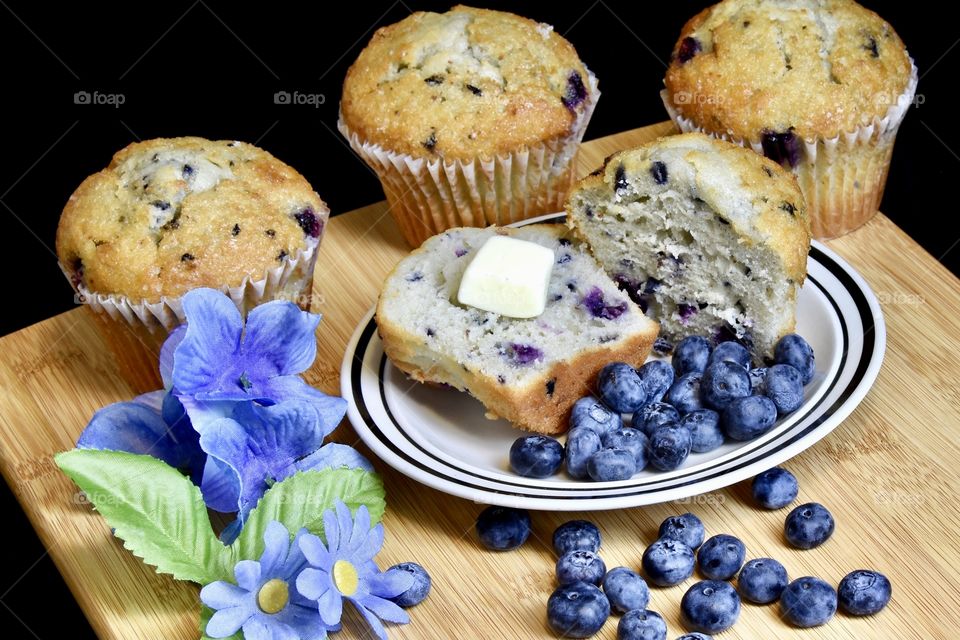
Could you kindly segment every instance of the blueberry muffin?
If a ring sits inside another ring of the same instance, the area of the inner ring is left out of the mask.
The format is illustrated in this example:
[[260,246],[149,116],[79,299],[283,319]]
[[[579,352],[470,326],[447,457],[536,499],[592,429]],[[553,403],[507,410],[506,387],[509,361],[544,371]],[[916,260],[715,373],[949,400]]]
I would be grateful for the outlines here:
[[[576,400],[588,394],[599,370],[610,361],[624,361],[638,366],[644,362],[657,335],[657,327],[609,278],[583,245],[572,238],[564,225],[538,224],[515,228],[455,228],[435,236],[398,264],[383,286],[376,311],[378,330],[390,361],[417,381],[449,384],[478,398],[493,417],[501,416],[521,428],[553,435],[566,430],[570,409]],[[546,310],[537,317],[526,319],[513,318],[455,303],[462,274],[479,248],[495,233],[537,243],[553,250],[556,257],[549,284]]]
[[599,93],[594,79],[571,44],[546,25],[508,13],[458,6],[446,13],[416,12],[398,23],[378,30],[346,75],[340,107],[340,129],[357,152],[379,175],[392,213],[409,245],[416,247],[429,236],[452,227],[503,224],[559,210],[574,177],[576,153]]
[[229,292],[242,311],[264,300],[283,297],[308,305],[316,252],[330,213],[325,204],[300,174],[258,147],[240,142],[213,141],[192,137],[135,142],[116,154],[108,167],[84,180],[67,202],[58,226],[56,244],[60,266],[87,303],[129,322],[170,328],[182,321],[179,298],[195,287],[213,287]]
[[751,147],[795,173],[808,204],[814,237],[834,237],[860,226],[878,211],[898,127],[912,99],[917,83],[916,69],[894,29],[874,13],[850,0],[725,0],[697,14],[683,27],[665,78],[664,104],[682,131],[701,131]]
[[778,338],[794,331],[797,296],[805,278],[810,231],[803,198],[793,176],[776,163],[742,147],[697,133],[667,137],[611,156],[599,170],[581,181],[572,191],[567,205],[568,223],[588,242],[595,257],[628,295],[660,323],[662,337],[674,343],[686,335],[710,335],[715,343],[735,339],[751,350],[757,362],[772,356]]

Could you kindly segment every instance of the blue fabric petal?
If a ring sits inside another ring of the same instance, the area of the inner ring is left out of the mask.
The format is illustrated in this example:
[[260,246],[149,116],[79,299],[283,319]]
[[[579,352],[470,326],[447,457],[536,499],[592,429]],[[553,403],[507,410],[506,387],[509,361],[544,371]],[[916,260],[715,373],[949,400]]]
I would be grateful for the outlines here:
[[258,361],[258,376],[269,377],[280,375],[298,374],[310,367],[316,357],[316,329],[321,319],[321,316],[302,311],[295,303],[284,301],[271,301],[255,308],[249,312],[243,342],[243,351],[251,356],[249,360],[252,364],[255,353]]
[[343,599],[338,590],[331,588],[320,596],[317,602],[319,614],[325,625],[334,625],[339,623],[342,617]]
[[309,403],[315,408],[326,435],[333,431],[340,423],[346,412],[347,402],[341,397],[327,395],[311,386],[298,376],[277,376],[267,381],[264,386],[269,397],[288,400],[297,400]]
[[315,452],[296,462],[289,475],[299,471],[317,471],[328,468],[336,469],[340,468],[355,469],[360,469],[371,472],[375,471],[372,464],[353,447],[337,443],[328,443]]
[[255,592],[259,590],[262,575],[260,562],[252,560],[241,560],[234,566],[234,573],[237,584],[241,587],[249,592]]
[[213,615],[207,624],[206,631],[207,635],[212,638],[223,638],[231,636],[241,629],[245,622],[256,612],[256,606],[252,602],[250,606],[242,606],[219,609]]
[[327,637],[327,631],[320,617],[316,604],[311,602],[309,606],[290,605],[277,615],[282,622],[295,630],[300,640],[321,640]]
[[307,534],[300,537],[298,541],[299,547],[307,561],[313,566],[328,572],[331,570],[333,562],[332,558],[323,542],[316,536],[312,534]]
[[219,536],[221,543],[225,545],[230,545],[235,542],[242,530],[243,522],[238,518],[236,518],[223,528]]
[[323,534],[326,540],[326,546],[331,556],[336,555],[339,549],[339,542],[340,538],[336,513],[332,510],[326,509],[323,514],[324,529]]
[[371,594],[362,597],[359,601],[363,608],[369,609],[373,613],[380,618],[387,621],[397,623],[404,624],[409,622],[409,615],[400,607],[391,601]]
[[176,349],[182,341],[186,333],[186,325],[180,325],[169,334],[161,348],[159,359],[159,371],[165,388],[168,389],[173,385],[174,354]]
[[201,492],[207,506],[215,511],[223,513],[232,513],[237,511],[240,494],[240,480],[237,474],[229,465],[213,456],[207,456],[201,483]]
[[384,626],[380,620],[375,614],[365,607],[354,601],[354,606],[361,614],[370,627],[372,632],[380,640],[387,640],[387,635]]
[[[351,510],[343,501],[338,498],[335,502],[335,507],[337,519],[338,542],[336,546],[339,551],[343,549],[349,544],[349,540],[353,527],[353,520]],[[329,546],[333,548],[332,542]]]
[[250,618],[243,626],[243,630],[244,640],[299,640],[298,635],[294,630],[287,625],[282,623],[274,616],[269,616],[261,613]]
[[316,601],[328,591],[331,590],[331,580],[329,574],[323,571],[307,567],[297,577],[295,583],[297,591],[304,597],[312,601]]
[[371,527],[371,520],[369,512],[365,505],[360,505],[353,521],[353,525],[349,540],[341,546],[344,552],[352,556],[356,552],[367,542]]
[[[133,399],[132,402],[142,405],[157,413],[162,413],[162,409],[166,394],[165,390],[162,389],[145,393],[138,396]],[[165,422],[169,425],[169,420]]]
[[412,573],[398,569],[393,569],[380,573],[376,573],[367,577],[367,584],[370,594],[382,598],[391,599],[407,591],[413,584],[415,579]]
[[248,598],[248,591],[236,585],[223,581],[216,581],[203,587],[200,592],[200,598],[203,603],[212,609],[221,609],[231,607],[243,606]]
[[269,521],[263,535],[265,545],[263,553],[260,559],[261,570],[265,578],[281,578],[285,579],[289,577],[281,573],[291,546],[289,533],[285,526],[277,521]]
[[240,314],[233,302],[223,294],[211,289],[194,289],[183,296],[183,309],[188,321],[186,332],[182,340],[175,350],[172,379],[173,385],[182,394],[192,395],[218,389],[225,364],[234,360],[239,348],[243,322]]
[[384,528],[381,522],[379,523],[370,530],[365,543],[356,550],[353,555],[355,561],[359,564],[371,561],[374,556],[379,552],[382,547],[384,539]]

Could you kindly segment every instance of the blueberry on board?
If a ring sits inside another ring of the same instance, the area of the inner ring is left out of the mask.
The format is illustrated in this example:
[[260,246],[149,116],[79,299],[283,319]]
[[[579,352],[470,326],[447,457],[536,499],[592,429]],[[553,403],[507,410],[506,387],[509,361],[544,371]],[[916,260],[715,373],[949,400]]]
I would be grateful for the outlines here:
[[587,463],[587,470],[590,478],[596,481],[616,481],[630,479],[636,472],[636,460],[633,452],[623,448],[603,448],[590,457]]
[[781,563],[771,558],[756,558],[745,563],[738,577],[738,586],[741,597],[748,601],[759,604],[768,604],[778,599],[788,583],[788,573]]
[[560,637],[579,638],[590,637],[600,630],[610,614],[610,605],[607,598],[599,588],[586,582],[577,582],[559,587],[548,598],[547,609],[548,624]]
[[695,372],[683,375],[678,378],[667,392],[666,401],[675,407],[682,416],[693,411],[704,408],[701,398],[701,384],[702,374]]
[[715,580],[705,580],[692,585],[684,595],[681,601],[681,613],[686,624],[694,630],[707,633],[717,633],[727,630],[737,622],[741,608],[741,602],[739,596],[733,586],[726,582]]
[[670,423],[678,423],[681,419],[678,411],[670,404],[662,402],[654,402],[645,406],[638,412],[634,414],[632,422],[633,427],[641,431],[648,436],[659,426]]
[[676,540],[683,543],[694,550],[702,545],[705,535],[705,529],[703,523],[696,515],[688,512],[683,514],[669,517],[664,520],[659,527],[658,534],[660,538],[666,538]]
[[571,551],[582,550],[597,552],[601,545],[601,537],[600,532],[596,525],[588,521],[582,520],[572,520],[558,526],[553,533],[552,542],[555,551],[560,556]]
[[745,369],[750,369],[751,363],[751,357],[749,351],[742,345],[735,341],[726,341],[718,344],[709,356],[707,367],[716,362],[725,361],[733,362],[740,365]]
[[599,395],[604,404],[616,411],[623,413],[632,413],[646,404],[648,395],[645,385],[635,369],[627,363],[616,362],[605,365],[599,374],[598,379]]
[[511,447],[509,457],[511,468],[521,476],[535,478],[542,478],[550,476],[557,472],[562,464],[564,451],[563,447],[560,442],[550,436],[539,435],[529,435],[518,438]]
[[700,572],[707,578],[713,580],[727,580],[735,576],[742,566],[746,555],[746,548],[743,542],[736,537],[728,534],[718,534],[705,541],[698,551],[697,559]]
[[559,584],[563,585],[578,582],[585,582],[593,584],[599,584],[606,573],[606,567],[604,562],[595,552],[587,550],[575,550],[566,553],[559,558],[556,564],[556,575]]
[[763,387],[768,371],[768,367],[757,367],[749,370],[748,373],[751,385],[751,394],[758,394],[763,393]]
[[568,432],[565,448],[566,469],[570,476],[576,479],[583,479],[588,477],[587,462],[602,446],[600,436],[592,429],[585,427],[578,427]]
[[526,510],[496,506],[492,506],[483,510],[478,517],[476,523],[476,528],[480,542],[488,549],[499,551],[510,550],[518,547],[526,541],[531,531],[531,522],[529,514]]
[[701,336],[688,336],[679,341],[673,350],[672,365],[677,376],[682,376],[688,373],[702,373],[706,368],[711,349],[709,341]]
[[808,384],[813,378],[815,371],[815,359],[813,350],[807,342],[800,336],[796,334],[788,334],[780,339],[775,346],[774,355],[774,361],[778,364],[787,364],[793,366],[801,373],[803,385]]
[[777,409],[772,400],[765,396],[755,395],[732,400],[722,412],[721,425],[726,435],[734,440],[743,441],[750,440],[764,434],[775,424],[777,417]]
[[752,494],[757,503],[762,507],[768,509],[779,509],[789,504],[795,500],[799,491],[798,482],[795,476],[786,469],[776,467],[767,470],[756,476],[752,482]]
[[791,582],[783,591],[780,598],[781,616],[796,627],[812,627],[824,624],[830,620],[836,612],[838,604],[838,595],[832,586],[821,579],[814,577],[801,577]]
[[811,549],[825,543],[835,530],[835,520],[827,508],[820,504],[811,502],[799,506],[792,510],[786,519],[784,530],[787,541],[792,545],[801,549]]
[[803,391],[804,384],[800,372],[793,366],[786,364],[776,364],[768,368],[764,384],[763,393],[773,401],[780,415],[784,415],[792,412],[799,408],[803,403],[804,398]]
[[621,619],[617,628],[617,640],[667,640],[667,628],[665,620],[656,612],[643,609],[635,609],[627,612]]
[[587,396],[580,399],[573,405],[569,422],[570,430],[582,427],[591,429],[601,436],[605,433],[623,426],[623,421],[620,414],[609,409],[598,399],[592,396]]
[[708,366],[703,374],[700,385],[701,398],[705,405],[718,411],[722,411],[733,400],[751,395],[751,386],[747,370],[739,364],[729,361],[718,361]]
[[673,368],[668,362],[661,360],[651,360],[638,368],[638,374],[643,381],[648,394],[648,402],[657,402],[661,401],[667,391],[673,383],[675,376]]
[[884,574],[870,570],[856,570],[846,575],[839,584],[838,593],[839,604],[842,609],[851,615],[862,616],[874,615],[884,608],[891,599],[892,589],[890,581]]
[[687,414],[680,420],[680,426],[690,430],[692,439],[691,452],[702,453],[711,451],[722,445],[724,440],[724,435],[720,427],[720,417],[718,413],[710,409],[700,409]]
[[601,439],[604,448],[609,449],[625,449],[631,452],[634,456],[636,467],[636,471],[640,471],[647,466],[647,456],[648,438],[644,433],[636,429],[628,427],[607,432]]
[[602,587],[613,609],[624,613],[636,609],[644,609],[648,605],[650,597],[649,588],[643,578],[631,569],[622,566],[611,569],[603,578]]
[[691,632],[678,637],[676,640],[713,640],[712,636],[698,632]]
[[431,578],[427,572],[420,564],[413,562],[405,562],[392,566],[389,570],[400,570],[411,574],[414,578],[414,582],[407,590],[390,599],[396,604],[402,607],[411,607],[416,605],[423,601],[429,594],[432,584]]
[[658,427],[649,438],[648,453],[648,464],[654,468],[663,471],[670,471],[679,467],[688,458],[692,445],[692,436],[689,430],[676,424],[669,424]]
[[690,547],[679,541],[667,538],[661,538],[653,543],[644,551],[641,562],[642,567],[647,577],[653,584],[666,587],[678,584],[692,575],[694,568],[694,552]]

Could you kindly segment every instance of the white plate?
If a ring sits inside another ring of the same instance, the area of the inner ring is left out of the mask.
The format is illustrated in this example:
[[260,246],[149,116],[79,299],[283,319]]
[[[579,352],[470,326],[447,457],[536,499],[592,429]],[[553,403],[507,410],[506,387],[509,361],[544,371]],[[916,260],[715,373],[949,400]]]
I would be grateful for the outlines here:
[[[680,499],[726,487],[787,460],[823,438],[846,418],[865,396],[879,372],[885,348],[885,327],[881,309],[872,291],[860,275],[837,255],[815,240],[808,257],[808,277],[798,299],[797,332],[811,344],[817,356],[816,376],[805,390],[805,404],[762,437],[748,442],[729,442],[706,454],[691,454],[682,467],[672,472],[642,471],[627,481],[605,482],[575,481],[562,472],[543,480],[520,477],[509,470],[508,453],[512,442],[524,433],[502,420],[486,420],[482,405],[466,393],[414,383],[385,358],[371,310],[360,323],[348,345],[341,370],[341,393],[349,401],[348,418],[362,439],[382,460],[411,478],[449,494],[484,503],[544,510],[596,510],[631,507]],[[563,220],[554,214],[549,220]]]

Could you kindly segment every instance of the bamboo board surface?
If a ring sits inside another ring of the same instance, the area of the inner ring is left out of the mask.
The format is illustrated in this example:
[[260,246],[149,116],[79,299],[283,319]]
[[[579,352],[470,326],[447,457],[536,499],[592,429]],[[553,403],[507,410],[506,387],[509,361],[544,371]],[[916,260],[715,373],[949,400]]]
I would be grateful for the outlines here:
[[[958,431],[960,424],[960,362],[956,357],[960,323],[960,282],[881,214],[860,230],[828,243],[863,275],[881,300],[888,330],[887,354],[875,386],[850,417],[823,440],[786,464],[800,478],[801,500],[825,502],[837,519],[837,531],[825,546],[808,552],[788,549],[781,532],[786,510],[765,513],[750,506],[748,482],[678,503],[590,514],[534,513],[532,538],[518,551],[496,554],[480,548],[472,526],[482,506],[424,487],[375,460],[387,487],[386,543],[378,559],[382,566],[415,559],[429,569],[435,583],[431,598],[411,611],[412,624],[389,629],[390,638],[553,638],[546,624],[545,603],[554,586],[551,535],[558,523],[580,516],[596,521],[605,537],[601,554],[609,567],[624,565],[638,569],[643,548],[655,539],[657,524],[668,515],[691,510],[703,519],[709,535],[728,531],[745,539],[749,557],[771,556],[782,560],[792,577],[815,574],[833,583],[855,568],[877,568],[891,577],[895,596],[889,608],[872,620],[839,615],[824,628],[793,630],[779,619],[777,607],[744,605],[739,623],[720,638],[952,638],[960,620],[960,534],[957,501],[960,485]],[[157,376],[143,361],[121,372],[90,314],[78,308],[0,339],[0,469],[94,628],[102,639],[162,638],[180,640],[197,637],[198,588],[155,573],[125,550],[52,462],[52,454],[71,447],[93,411],[109,403],[129,399]],[[319,256],[314,285],[314,310],[322,313],[317,361],[306,377],[327,393],[339,393],[339,370],[346,344],[357,323],[374,302],[383,277],[408,250],[382,202],[332,219]],[[580,155],[581,175],[592,170],[611,152],[672,131],[666,122],[585,143]],[[653,590],[651,607],[666,617],[672,639],[682,633],[678,602],[693,578],[679,586]],[[340,639],[368,637],[355,616],[349,616]],[[352,428],[345,422],[336,433],[338,441],[356,443]],[[616,619],[610,619],[597,638],[615,638]]]

